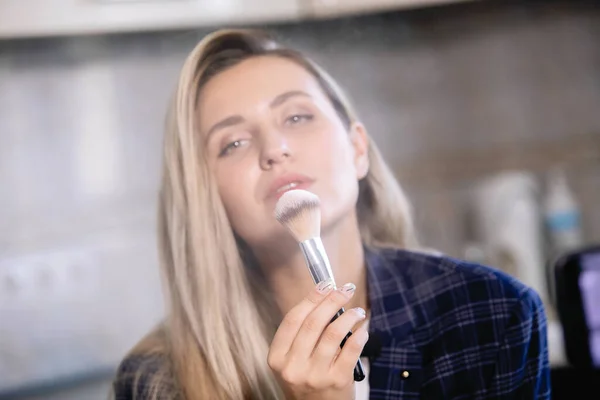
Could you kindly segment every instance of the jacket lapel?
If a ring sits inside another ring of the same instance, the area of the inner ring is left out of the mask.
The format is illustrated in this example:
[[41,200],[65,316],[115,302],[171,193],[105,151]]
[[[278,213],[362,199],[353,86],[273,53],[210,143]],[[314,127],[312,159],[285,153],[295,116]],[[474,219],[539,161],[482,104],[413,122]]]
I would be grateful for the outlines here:
[[401,269],[410,267],[401,257],[400,252],[393,250],[374,250],[365,248],[370,306],[371,313],[369,330],[371,336],[377,336],[382,346],[380,355],[370,361],[369,383],[370,387],[370,399],[396,398],[400,396],[404,398],[418,398],[422,380],[422,357],[411,338],[411,333],[419,325],[420,315],[411,305],[407,296],[410,287],[407,283]]

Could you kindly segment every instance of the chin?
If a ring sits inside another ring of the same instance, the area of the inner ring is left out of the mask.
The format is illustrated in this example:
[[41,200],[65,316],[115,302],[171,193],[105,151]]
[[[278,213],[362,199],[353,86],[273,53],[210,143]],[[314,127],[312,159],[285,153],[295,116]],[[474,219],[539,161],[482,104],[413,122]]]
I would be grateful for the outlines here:
[[338,208],[336,209],[326,209],[322,210],[321,227],[321,234],[322,236],[327,234],[337,227],[339,226],[351,216],[353,210],[348,209],[344,208]]

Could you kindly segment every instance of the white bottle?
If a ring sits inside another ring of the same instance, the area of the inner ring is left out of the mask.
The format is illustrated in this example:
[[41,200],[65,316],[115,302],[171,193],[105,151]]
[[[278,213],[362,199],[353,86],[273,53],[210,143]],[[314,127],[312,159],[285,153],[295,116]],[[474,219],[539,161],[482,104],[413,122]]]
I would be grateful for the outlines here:
[[[568,251],[576,249],[582,246],[583,238],[581,227],[581,219],[579,207],[567,183],[566,176],[562,170],[552,170],[548,177],[544,209],[546,226],[548,230],[551,246],[550,259],[553,260]],[[553,261],[547,262],[547,267],[550,268],[547,272],[550,297],[555,304],[556,300],[556,285],[553,267]]]
[[[539,185],[533,174],[526,171],[506,171],[485,179],[474,188],[474,233],[481,244],[485,253],[486,262],[515,277],[534,289],[540,296],[545,304],[549,304],[549,294],[547,274],[544,261],[543,247],[542,214],[537,194]],[[475,251],[475,258],[479,256]]]
[[544,207],[546,225],[549,231],[550,238],[552,243],[553,253],[556,255],[580,247],[583,241],[582,237],[580,209],[567,183],[566,176],[562,170],[554,170],[549,175]]

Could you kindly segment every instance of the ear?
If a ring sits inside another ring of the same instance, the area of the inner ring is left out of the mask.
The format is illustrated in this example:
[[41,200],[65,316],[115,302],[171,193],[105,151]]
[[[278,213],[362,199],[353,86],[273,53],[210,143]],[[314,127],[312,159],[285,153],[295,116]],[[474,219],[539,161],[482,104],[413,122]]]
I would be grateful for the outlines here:
[[366,129],[362,123],[358,122],[353,122],[350,131],[350,137],[354,151],[354,163],[357,175],[357,179],[360,180],[364,178],[367,174],[369,169],[369,158],[368,154],[369,144],[369,138]]

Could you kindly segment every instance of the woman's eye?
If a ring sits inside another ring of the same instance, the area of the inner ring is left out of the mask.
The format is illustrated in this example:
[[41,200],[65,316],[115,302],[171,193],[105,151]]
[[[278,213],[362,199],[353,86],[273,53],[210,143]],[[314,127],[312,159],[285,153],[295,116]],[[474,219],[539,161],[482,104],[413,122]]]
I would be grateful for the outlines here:
[[219,155],[219,157],[221,157],[226,156],[236,149],[244,145],[246,141],[244,140],[235,140],[226,145],[221,151]]
[[295,125],[307,122],[313,119],[313,115],[309,114],[295,114],[288,117],[285,122],[289,125]]

